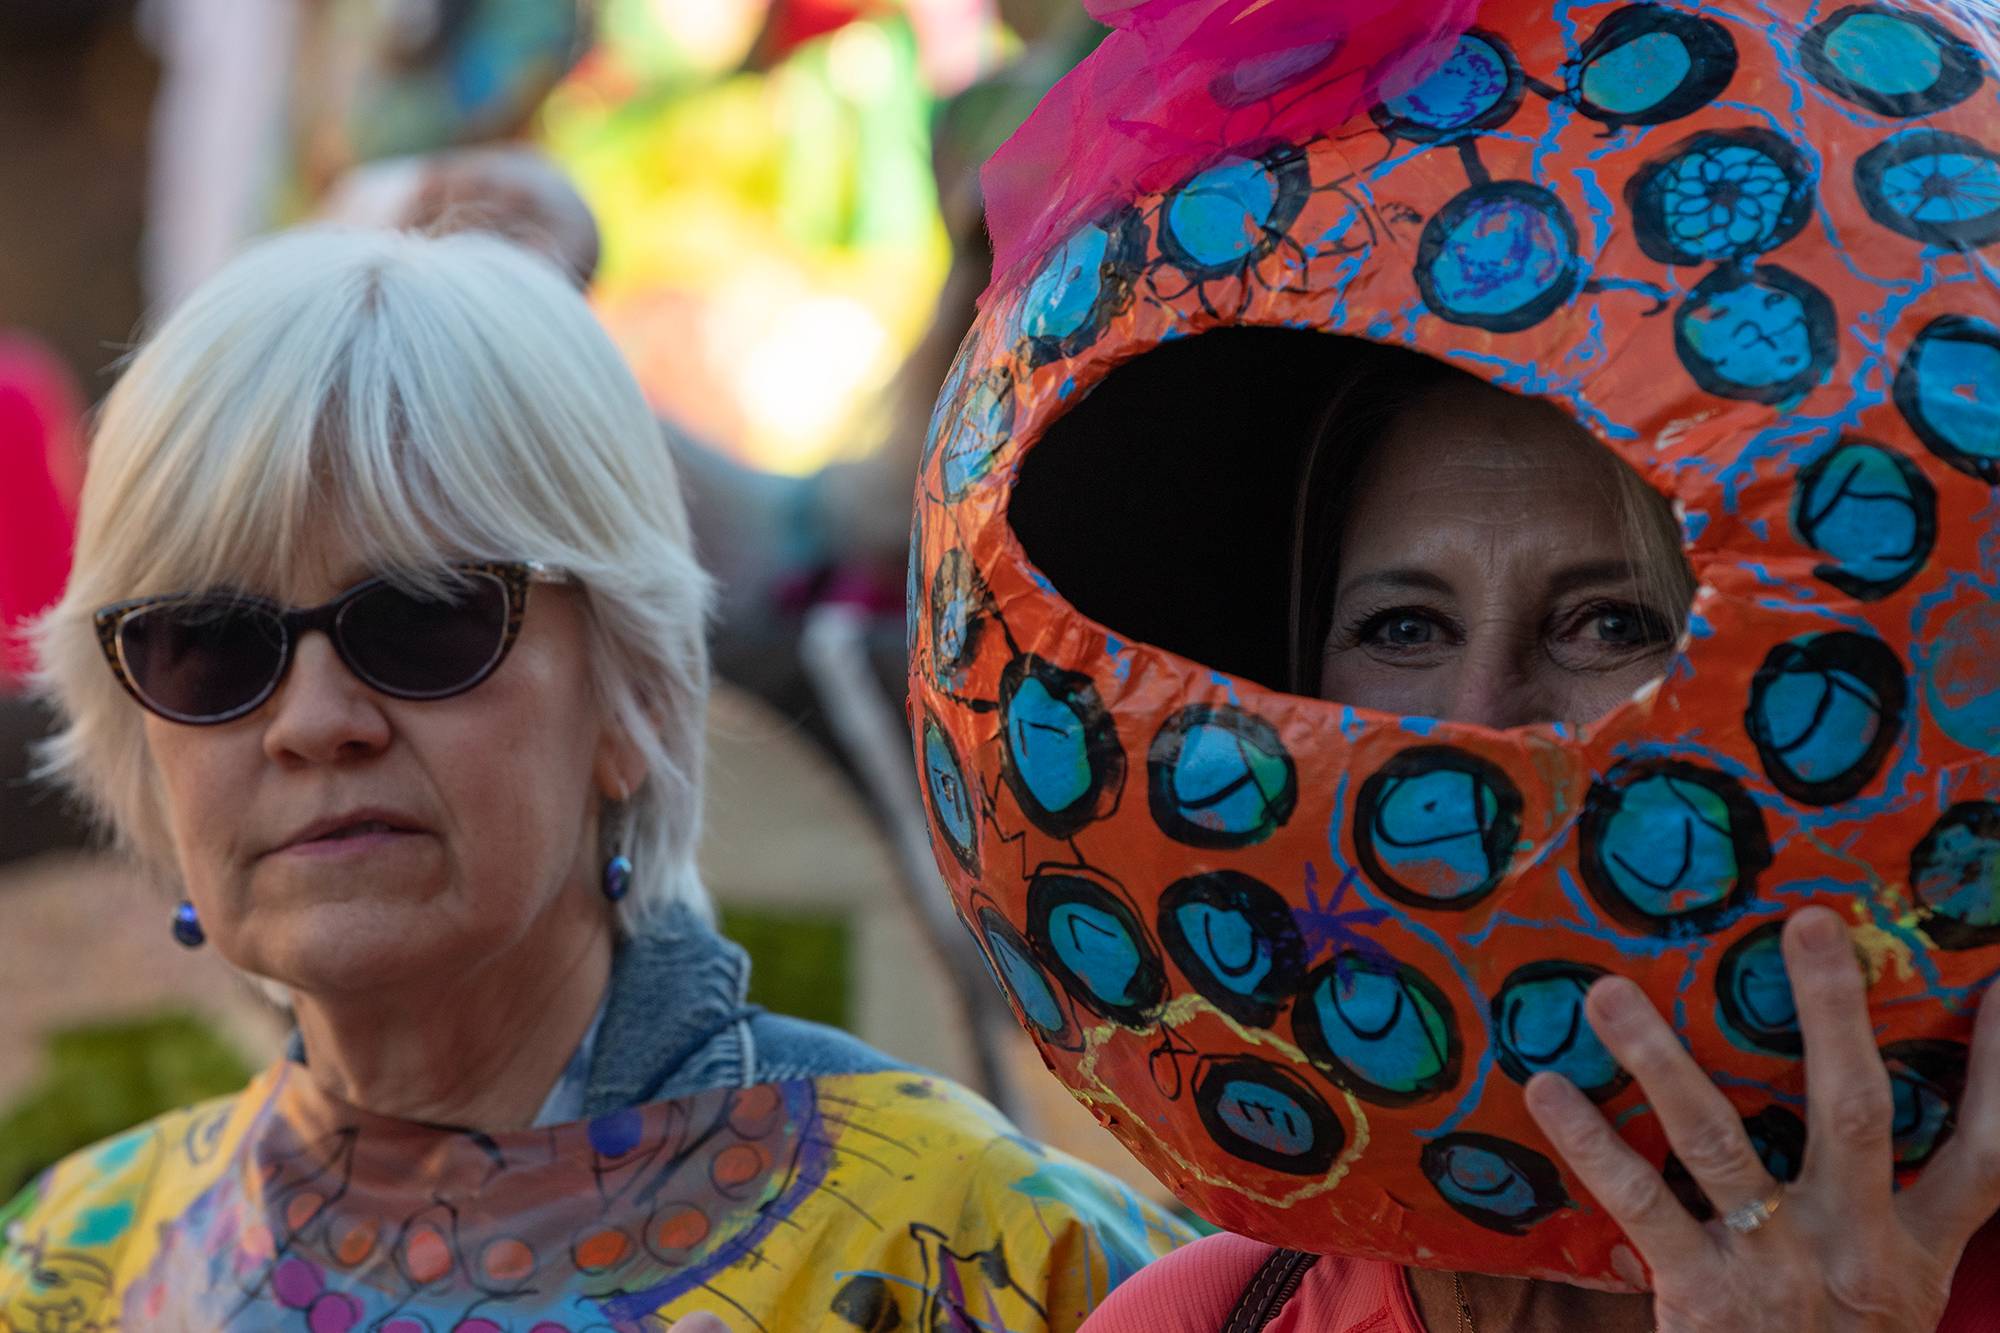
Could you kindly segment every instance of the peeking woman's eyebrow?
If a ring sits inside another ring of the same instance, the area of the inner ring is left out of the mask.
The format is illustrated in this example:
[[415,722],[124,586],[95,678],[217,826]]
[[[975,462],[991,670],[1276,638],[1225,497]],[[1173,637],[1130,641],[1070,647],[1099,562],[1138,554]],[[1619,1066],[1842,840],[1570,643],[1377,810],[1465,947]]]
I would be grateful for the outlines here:
[[1547,593],[1551,596],[1560,596],[1587,589],[1608,586],[1634,587],[1642,585],[1642,572],[1633,562],[1623,559],[1586,561],[1554,571],[1547,581]]
[[1429,592],[1444,596],[1451,596],[1454,590],[1449,580],[1430,571],[1411,567],[1395,567],[1389,569],[1365,572],[1342,584],[1337,591],[1337,598],[1345,598],[1363,589],[1376,588],[1386,591],[1406,591]]

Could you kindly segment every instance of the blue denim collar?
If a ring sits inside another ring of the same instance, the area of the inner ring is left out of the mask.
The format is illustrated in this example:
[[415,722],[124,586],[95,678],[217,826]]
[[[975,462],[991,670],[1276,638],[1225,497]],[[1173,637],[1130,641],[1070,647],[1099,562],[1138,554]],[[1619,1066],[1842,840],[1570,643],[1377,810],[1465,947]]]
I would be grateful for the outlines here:
[[719,934],[688,906],[675,906],[647,933],[621,941],[615,954],[609,993],[586,1091],[584,1115],[596,1116],[639,1104],[752,1082],[755,1062],[749,1022],[762,1011],[746,1002],[750,961],[742,948]]
[[[740,946],[721,936],[697,913],[683,904],[670,909],[647,933],[618,941],[608,991],[595,1027],[582,1113],[590,1118],[650,1101],[687,1096],[721,1087],[744,1086],[756,1078],[756,1058],[749,1022],[763,1012],[746,1001],[750,960]],[[305,1054],[300,1034],[294,1029],[287,1046],[287,1059],[304,1064]]]

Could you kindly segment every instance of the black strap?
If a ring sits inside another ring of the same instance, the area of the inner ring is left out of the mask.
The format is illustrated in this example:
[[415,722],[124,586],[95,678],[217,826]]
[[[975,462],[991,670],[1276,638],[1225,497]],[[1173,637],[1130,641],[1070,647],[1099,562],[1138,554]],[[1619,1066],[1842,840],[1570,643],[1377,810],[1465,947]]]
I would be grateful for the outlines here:
[[1319,1254],[1277,1248],[1261,1263],[1219,1333],[1257,1333],[1274,1320],[1295,1293],[1306,1273],[1318,1261]]

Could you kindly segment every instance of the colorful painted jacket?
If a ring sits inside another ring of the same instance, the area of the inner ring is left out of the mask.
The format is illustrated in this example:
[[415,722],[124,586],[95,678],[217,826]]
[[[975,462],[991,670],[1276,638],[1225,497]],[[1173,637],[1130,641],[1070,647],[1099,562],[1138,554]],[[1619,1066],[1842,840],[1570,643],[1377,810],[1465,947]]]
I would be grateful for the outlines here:
[[[655,1011],[654,1052],[667,1052],[675,1070],[706,1069],[709,1086],[547,1127],[494,1135],[386,1119],[329,1098],[298,1062],[281,1061],[230,1098],[170,1114],[58,1164],[0,1216],[0,1333],[207,1333],[218,1329],[401,1333],[544,1333],[652,1329],[696,1309],[717,1312],[735,1329],[1073,1329],[1125,1276],[1189,1237],[1186,1229],[1098,1172],[1027,1141],[989,1105],[951,1082],[897,1067],[852,1040],[743,1007],[741,955],[711,933],[627,950],[615,976],[602,1034],[615,1040],[652,986],[632,981],[650,969],[692,1002]],[[626,1052],[598,1057],[590,1100],[641,1062]],[[761,1080],[756,1074],[785,1066],[818,1065],[815,1075]],[[750,1054],[758,1034],[777,1063]],[[677,947],[692,969],[665,968]]]

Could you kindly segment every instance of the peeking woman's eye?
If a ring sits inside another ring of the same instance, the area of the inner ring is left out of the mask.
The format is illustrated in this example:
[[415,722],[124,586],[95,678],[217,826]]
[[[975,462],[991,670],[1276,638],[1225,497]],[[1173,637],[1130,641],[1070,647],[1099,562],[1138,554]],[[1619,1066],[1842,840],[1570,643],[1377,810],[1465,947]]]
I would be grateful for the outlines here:
[[1596,602],[1580,608],[1558,623],[1552,638],[1551,652],[1559,664],[1573,670],[1616,669],[1642,657],[1670,648],[1677,636],[1669,620],[1641,604],[1622,602]]
[[1402,656],[1420,656],[1428,651],[1455,641],[1458,637],[1457,626],[1438,613],[1422,608],[1405,606],[1369,611],[1344,622],[1335,638],[1334,647],[1365,647],[1380,653]]

